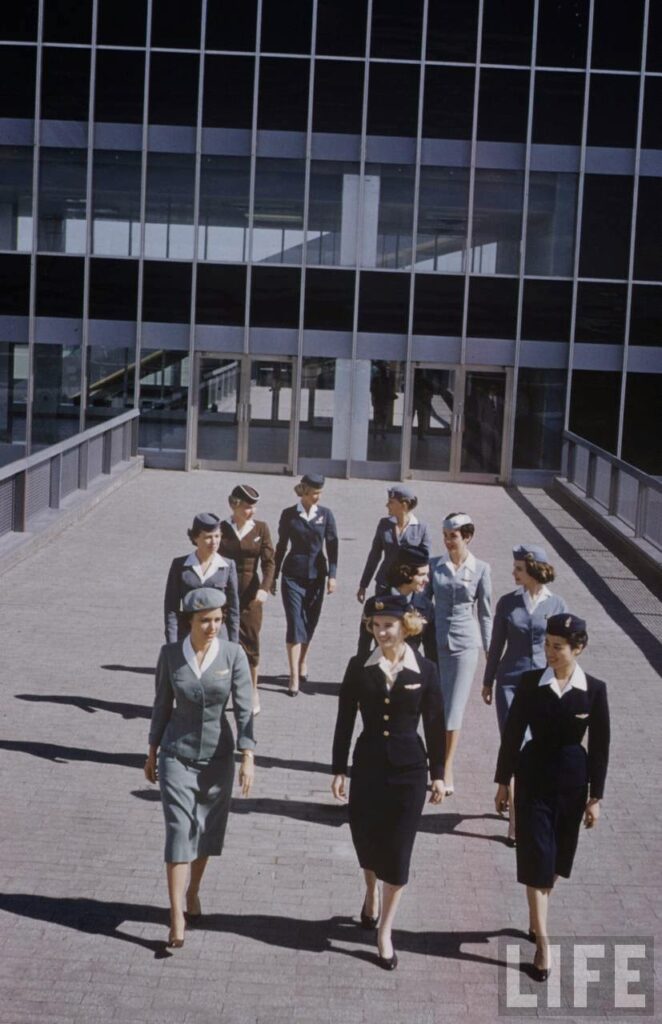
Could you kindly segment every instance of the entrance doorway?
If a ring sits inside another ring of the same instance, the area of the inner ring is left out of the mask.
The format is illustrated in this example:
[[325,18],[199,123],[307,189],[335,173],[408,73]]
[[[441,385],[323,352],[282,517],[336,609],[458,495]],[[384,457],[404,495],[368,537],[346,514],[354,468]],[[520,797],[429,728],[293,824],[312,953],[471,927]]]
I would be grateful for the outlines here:
[[194,432],[196,440],[194,468],[209,469],[243,469],[259,472],[291,472],[293,461],[291,426],[295,374],[293,360],[282,357],[223,356],[201,352],[196,359],[196,398]]

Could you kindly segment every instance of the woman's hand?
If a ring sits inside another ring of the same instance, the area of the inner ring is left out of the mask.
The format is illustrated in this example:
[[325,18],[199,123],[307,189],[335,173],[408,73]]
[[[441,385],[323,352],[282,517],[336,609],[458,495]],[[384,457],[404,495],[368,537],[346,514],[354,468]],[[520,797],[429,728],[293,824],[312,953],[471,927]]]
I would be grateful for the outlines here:
[[495,808],[498,814],[505,814],[509,808],[509,793],[508,786],[499,783],[495,797]]
[[342,802],[346,801],[346,777],[344,774],[334,775],[332,782],[331,788],[334,798]]
[[269,596],[267,591],[260,588],[257,592],[254,599],[257,603],[262,604],[266,602]]
[[276,596],[278,592],[278,584],[276,580],[274,580],[270,589],[270,591],[271,595]]
[[487,705],[491,705],[493,700],[493,687],[483,686],[481,691],[481,695],[483,702]]
[[144,767],[144,775],[148,782],[152,783],[156,783],[158,779],[158,775],[156,759],[156,750],[150,748]]
[[586,805],[584,816],[584,824],[587,829],[594,828],[598,821],[600,813],[600,802],[597,800],[589,800]]
[[359,603],[363,604],[365,600],[366,592],[365,588],[359,588],[356,595],[356,598]]
[[327,594],[333,594],[336,588],[336,579],[329,577],[327,581]]
[[254,759],[251,751],[244,751],[242,757],[242,761],[239,772],[239,783],[241,787],[241,793],[243,797],[249,796],[254,780]]
[[430,803],[438,805],[442,803],[445,795],[445,785],[443,780],[434,780],[431,785],[431,794],[429,800]]

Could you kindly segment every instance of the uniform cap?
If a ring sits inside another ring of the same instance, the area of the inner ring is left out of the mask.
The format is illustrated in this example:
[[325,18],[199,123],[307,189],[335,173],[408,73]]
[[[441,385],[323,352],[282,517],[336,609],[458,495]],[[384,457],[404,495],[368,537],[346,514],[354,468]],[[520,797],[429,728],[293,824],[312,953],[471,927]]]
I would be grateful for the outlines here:
[[474,525],[472,518],[467,513],[457,513],[447,517],[443,520],[442,529],[455,530],[467,525]]
[[210,587],[201,587],[188,592],[184,597],[182,603],[183,612],[190,613],[201,611],[214,610],[225,607],[226,601],[226,596],[224,592],[218,589]]
[[310,473],[302,476],[301,480],[301,484],[317,490],[322,489],[325,484],[325,475]]
[[398,551],[392,565],[396,567],[407,565],[418,567],[429,564],[429,556],[421,547],[413,547],[401,546]]
[[561,637],[567,639],[571,638],[573,634],[586,632],[586,621],[572,614],[566,613],[560,613],[548,617],[546,627],[546,631],[549,635]]
[[396,485],[387,489],[388,497],[401,501],[416,501],[416,496],[412,488],[404,485]]
[[387,615],[395,617],[402,617],[406,612],[411,610],[411,605],[406,596],[398,594],[394,595],[388,594],[371,597],[367,600],[364,607],[364,614],[367,618],[376,615]]
[[250,504],[256,504],[260,497],[259,492],[252,486],[245,484],[235,486],[230,495],[230,499],[235,499]]
[[195,516],[191,529],[191,533],[196,534],[203,531],[207,531],[207,532],[215,530],[220,527],[220,521],[219,517],[212,513],[200,513]]
[[527,545],[521,544],[513,549],[513,558],[516,560],[524,560],[528,557],[537,562],[548,563],[548,559],[546,551],[543,546],[532,544]]

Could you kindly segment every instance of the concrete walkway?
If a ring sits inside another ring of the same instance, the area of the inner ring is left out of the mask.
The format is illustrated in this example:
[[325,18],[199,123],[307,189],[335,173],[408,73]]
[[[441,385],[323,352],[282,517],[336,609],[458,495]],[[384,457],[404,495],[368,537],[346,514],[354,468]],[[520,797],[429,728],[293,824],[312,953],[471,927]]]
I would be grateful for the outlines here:
[[[494,712],[480,701],[479,680],[467,710],[457,766],[457,794],[438,810],[426,809],[395,934],[401,966],[391,975],[374,965],[374,938],[355,925],[363,894],[344,812],[330,797],[328,769],[338,683],[355,644],[359,612],[354,593],[376,520],[384,508],[385,484],[371,481],[329,481],[323,500],[335,510],[342,540],[338,592],[327,601],[309,664],[315,693],[286,700],[284,620],[279,597],[267,604],[256,786],[250,800],[235,799],[224,856],[210,865],[204,895],[205,927],[188,933],[185,948],[173,956],[163,953],[168,917],[162,854],[164,825],[157,793],[141,775],[153,687],[152,670],[162,638],[162,594],[170,559],[189,550],[186,532],[195,511],[226,512],[226,495],[241,478],[234,474],[145,471],[50,544],[2,577],[3,677],[1,712],[2,828],[0,834],[0,1021],[4,1024],[302,1024],[432,1024],[460,1020],[474,1024],[496,1021],[504,936],[519,941],[527,922],[524,891],[515,881],[514,853],[503,842],[507,826],[492,813],[497,732]],[[433,523],[440,551],[440,520],[447,511],[467,509],[478,522],[474,551],[491,562],[496,596],[512,588],[510,551],[514,542],[544,540],[559,574],[554,589],[588,620],[591,640],[582,665],[609,683],[614,730],[611,770],[599,829],[582,835],[573,880],[560,883],[552,904],[551,927],[558,936],[662,936],[660,863],[660,665],[662,609],[649,592],[543,492],[424,482],[418,484],[421,517]],[[291,478],[261,477],[261,516],[276,527],[279,510],[293,500]],[[630,1019],[604,1009],[597,1019]],[[579,1020],[582,1012],[566,1010],[564,1020]]]

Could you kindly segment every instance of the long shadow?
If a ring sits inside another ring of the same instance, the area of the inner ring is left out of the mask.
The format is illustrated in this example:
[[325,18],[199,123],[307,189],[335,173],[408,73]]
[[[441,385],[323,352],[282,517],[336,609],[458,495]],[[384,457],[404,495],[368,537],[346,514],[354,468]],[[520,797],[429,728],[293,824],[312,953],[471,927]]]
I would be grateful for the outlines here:
[[144,754],[122,753],[107,752],[40,742],[0,740],[0,749],[24,753],[56,763],[87,762],[107,764],[133,768],[141,768],[144,764]]
[[459,829],[458,827],[461,823],[473,820],[497,820],[503,822],[503,818],[496,814],[489,814],[465,815],[453,812],[447,813],[442,809],[440,813],[434,813],[423,815],[418,828],[418,832],[436,835],[451,835],[498,843],[506,846],[506,831],[502,834],[482,834]]
[[[507,492],[510,498],[527,516],[540,532],[553,546],[590,591],[621,630],[627,634],[658,674],[662,671],[662,643],[651,633],[614,592],[606,581],[547,518],[516,488],[508,488]],[[586,530],[592,532],[586,524],[577,519]],[[554,502],[558,500],[556,496],[547,491]]]
[[[166,910],[146,905],[81,898],[52,897],[30,894],[0,894],[0,910],[20,916],[52,923],[88,934],[108,936],[139,946],[158,955],[163,955],[165,943],[139,938],[121,930],[121,925],[127,922],[137,922],[167,927],[168,915]],[[250,914],[205,914],[195,930],[227,933],[255,940],[270,946],[309,952],[333,951],[341,954],[372,960],[375,954],[364,951],[349,951],[332,946],[335,941],[369,944],[374,950],[375,938],[359,928],[353,919],[341,916],[315,920],[306,920],[274,915]],[[464,944],[486,944],[498,937],[522,938],[524,933],[514,930],[445,932],[441,931],[411,931],[396,929],[393,939],[399,951],[438,956],[447,959],[483,963],[490,966],[507,965],[493,955],[463,951]]]
[[119,702],[81,696],[22,694],[15,694],[16,698],[20,700],[38,703],[49,703],[72,706],[91,714],[97,711],[105,711],[120,715],[127,720],[139,718],[150,718],[152,709],[147,705]]
[[233,813],[241,814],[258,813],[290,818],[294,820],[308,822],[335,827],[340,827],[345,824],[347,820],[346,805],[337,805],[271,798],[237,798],[232,800],[231,809]]
[[[340,688],[340,683],[311,681],[300,684],[301,696],[314,696],[318,695],[333,696],[337,696]],[[288,688],[289,678],[286,674],[278,676],[260,676],[259,688],[272,692],[286,693]]]
[[263,755],[255,755],[255,762],[257,767],[266,768],[278,768],[317,773],[331,775],[330,770],[331,765],[327,765],[317,762],[285,759]]
[[155,672],[155,666],[143,667],[132,666],[121,664],[105,664],[100,666],[102,669],[110,671],[125,672],[149,675],[154,676]]

